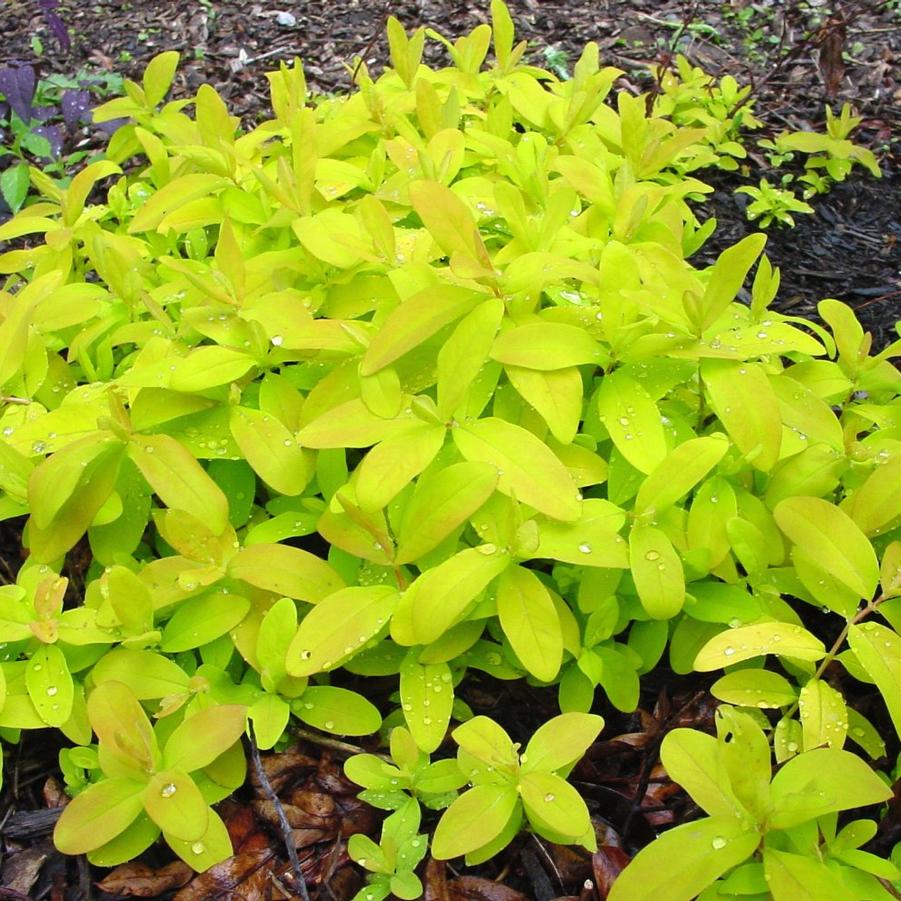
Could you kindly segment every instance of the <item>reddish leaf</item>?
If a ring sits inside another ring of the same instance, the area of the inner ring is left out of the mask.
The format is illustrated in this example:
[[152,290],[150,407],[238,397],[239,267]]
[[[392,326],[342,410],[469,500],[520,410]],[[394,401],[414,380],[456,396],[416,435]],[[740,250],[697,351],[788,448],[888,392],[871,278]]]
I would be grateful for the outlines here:
[[175,861],[157,870],[142,863],[133,861],[122,865],[116,868],[96,885],[103,891],[112,894],[146,898],[152,898],[186,885],[193,876],[193,872],[189,866],[181,861]]
[[176,895],[174,901],[208,901],[213,898],[228,897],[240,897],[245,901],[265,901],[269,887],[270,863],[274,858],[273,852],[267,849],[238,854],[214,866],[194,879]]
[[477,877],[464,876],[453,880],[448,883],[449,901],[528,901],[527,896],[498,882]]
[[619,847],[603,844],[593,856],[592,861],[595,882],[599,896],[603,899],[607,898],[614,882],[621,871],[629,863],[630,857]]

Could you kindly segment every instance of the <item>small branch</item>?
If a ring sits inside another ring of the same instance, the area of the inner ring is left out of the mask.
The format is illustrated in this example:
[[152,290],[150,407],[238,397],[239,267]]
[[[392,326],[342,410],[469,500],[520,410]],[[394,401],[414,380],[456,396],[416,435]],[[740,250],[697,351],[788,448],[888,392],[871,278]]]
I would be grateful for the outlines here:
[[[366,753],[363,748],[337,739],[333,739],[301,728],[296,728],[291,731],[299,737],[313,744],[349,755],[353,755]],[[380,757],[387,762],[393,763],[389,757],[377,754],[376,756]]]
[[310,901],[310,897],[297,852],[292,829],[288,821],[283,807],[264,770],[254,734],[250,734],[249,741],[253,765],[260,785],[269,801],[272,803],[278,819],[281,834],[293,872],[296,889],[303,901]]

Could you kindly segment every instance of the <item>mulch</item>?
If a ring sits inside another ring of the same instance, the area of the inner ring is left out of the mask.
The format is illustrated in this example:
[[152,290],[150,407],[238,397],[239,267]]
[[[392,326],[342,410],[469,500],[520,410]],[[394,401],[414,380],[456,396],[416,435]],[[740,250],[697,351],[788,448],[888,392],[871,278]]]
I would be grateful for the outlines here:
[[[894,324],[901,316],[901,215],[898,147],[901,22],[894,3],[860,0],[837,3],[659,0],[507,0],[521,36],[530,40],[529,58],[537,64],[574,63],[586,41],[597,41],[604,61],[626,70],[619,87],[638,92],[654,84],[649,68],[669,65],[678,51],[714,75],[729,73],[755,88],[756,114],[766,123],[760,137],[787,129],[822,128],[824,103],[850,101],[865,119],[854,139],[876,150],[884,175],[880,181],[861,171],[814,202],[815,214],[799,217],[795,229],[771,228],[766,252],[783,271],[777,310],[812,317],[820,298],[837,297],[854,307],[879,349],[897,337]],[[409,28],[422,24],[453,37],[488,19],[488,3],[459,0],[224,2],[205,0],[62,0],[58,12],[69,28],[73,45],[65,52],[58,48],[34,0],[6,0],[0,8],[0,63],[29,62],[41,73],[74,74],[84,67],[138,77],[151,55],[170,48],[183,52],[175,93],[185,95],[210,82],[248,125],[265,117],[269,104],[263,72],[300,55],[312,90],[324,93],[348,90],[358,56],[376,73],[387,59],[384,20],[390,11]],[[595,856],[523,835],[498,858],[465,875],[433,860],[423,874],[429,901],[541,901],[604,898],[618,871],[658,830],[698,814],[685,794],[667,779],[658,761],[659,742],[675,726],[710,727],[714,705],[703,677],[676,677],[663,671],[644,683],[640,708],[630,716],[605,708],[606,730],[571,777],[588,803],[603,843]],[[256,778],[221,808],[236,850],[236,857],[198,878],[162,850],[109,874],[57,854],[48,838],[61,803],[53,736],[28,735],[6,755],[6,783],[0,803],[1,852],[0,899],[108,899],[135,896],[195,901],[238,898],[248,901],[300,897],[271,807]],[[379,815],[358,801],[340,771],[346,752],[307,736],[283,753],[263,756],[263,765],[289,815],[302,869],[313,898],[349,899],[363,884],[361,871],[346,858],[346,836],[356,830],[377,834]],[[526,740],[537,723],[556,713],[554,694],[473,676],[460,689],[472,710],[499,718],[515,740]],[[720,225],[699,260],[708,261],[751,229],[735,186],[760,179],[756,171],[747,174],[715,173],[709,180],[716,190],[703,207]],[[19,522],[0,523],[0,582],[10,581],[21,560]],[[901,836],[901,801],[894,803],[876,841],[885,854]],[[440,64],[444,51],[432,41],[429,60]],[[31,39],[37,34],[44,50],[37,57]],[[88,131],[72,141],[96,140]]]

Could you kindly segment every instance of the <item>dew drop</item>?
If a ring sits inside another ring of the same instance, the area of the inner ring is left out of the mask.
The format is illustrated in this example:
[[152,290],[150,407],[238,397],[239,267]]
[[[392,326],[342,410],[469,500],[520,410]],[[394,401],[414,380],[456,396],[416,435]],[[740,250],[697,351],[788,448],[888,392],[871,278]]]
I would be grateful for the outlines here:
[[424,717],[422,721],[424,725],[428,726],[432,724],[432,719],[429,717]]
[[660,556],[659,552],[654,550],[650,550],[645,554],[645,558],[649,561],[653,561],[658,560]]
[[487,556],[495,554],[497,551],[497,546],[492,543],[487,543],[477,547],[476,549],[479,553]]
[[32,448],[33,453],[43,453],[46,448],[45,442],[38,440],[33,443]]
[[279,335],[275,335],[270,339],[271,343],[275,346],[281,346],[283,343],[283,336]]
[[12,435],[15,429],[11,426],[7,426],[3,428],[2,433],[4,436],[8,437]]
[[170,798],[177,792],[177,788],[175,784],[171,783],[168,783],[162,787],[160,791],[160,796],[164,798]]
[[48,686],[46,690],[46,694],[50,697],[56,696],[59,690],[56,686]]
[[544,801],[548,803],[552,803],[555,799],[555,795],[554,794],[549,792],[544,797]]
[[198,855],[202,854],[205,850],[205,846],[202,842],[198,841],[191,844],[191,850],[193,854]]
[[795,742],[790,742],[786,744],[786,749],[791,753],[796,753],[799,748],[798,744]]
[[723,652],[725,656],[733,656],[735,653],[735,648],[731,647],[732,646],[727,646],[724,650]]
[[589,554],[592,552],[592,548],[590,544],[586,542],[579,544],[578,549],[580,553],[585,554]]
[[330,730],[334,729],[334,722],[330,720],[326,721],[325,721],[323,725],[326,730]]
[[728,623],[729,627],[734,629],[739,627],[742,625],[742,621],[739,618],[735,617],[730,619]]
[[725,838],[718,836],[713,838],[711,845],[714,850],[721,850],[728,844]]

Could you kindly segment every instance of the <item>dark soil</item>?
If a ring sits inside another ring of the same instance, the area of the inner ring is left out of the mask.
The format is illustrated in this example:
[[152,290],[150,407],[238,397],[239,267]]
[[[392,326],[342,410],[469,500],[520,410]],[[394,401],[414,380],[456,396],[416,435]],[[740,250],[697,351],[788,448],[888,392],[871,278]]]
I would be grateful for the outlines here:
[[[677,51],[715,75],[729,73],[755,88],[756,113],[766,124],[761,137],[787,129],[822,127],[824,104],[850,101],[865,119],[854,139],[876,150],[884,175],[879,181],[860,170],[815,203],[815,214],[798,218],[796,229],[771,228],[767,252],[783,273],[777,309],[810,317],[821,297],[837,297],[854,307],[879,348],[893,340],[901,312],[898,144],[900,24],[897,2],[792,0],[696,0],[507,0],[521,36],[530,40],[529,59],[547,67],[546,48],[563,52],[558,61],[571,67],[587,40],[599,43],[603,60],[626,70],[620,86],[638,92],[654,83],[648,67],[669,65]],[[35,0],[6,0],[0,8],[0,66],[14,60],[35,65],[41,74],[73,75],[85,66],[138,77],[151,56],[168,48],[183,52],[175,94],[193,93],[203,81],[214,85],[234,112],[251,124],[269,110],[264,72],[297,55],[303,59],[311,89],[321,92],[347,91],[357,56],[377,72],[388,55],[383,33],[386,14],[395,13],[408,28],[422,24],[454,37],[487,19],[488,0],[399,0],[392,2],[309,0],[211,2],[207,0],[62,0],[59,11],[72,35],[72,48],[62,53],[45,24]],[[674,726],[709,726],[713,708],[704,678],[671,678],[645,684],[640,710],[630,717],[607,709],[604,736],[572,776],[590,806],[604,844],[595,856],[524,837],[476,875],[461,876],[433,861],[425,873],[427,900],[601,899],[629,855],[654,838],[656,830],[696,814],[685,795],[668,781],[658,763],[659,742]],[[259,778],[222,809],[236,849],[235,858],[198,879],[164,853],[107,878],[81,861],[67,861],[54,851],[48,838],[62,794],[55,773],[57,749],[50,738],[31,734],[8,757],[0,814],[3,852],[0,899],[112,899],[130,894],[187,901],[218,898],[267,899],[301,897]],[[313,898],[350,898],[363,881],[348,861],[344,839],[352,831],[378,832],[374,814],[356,802],[339,769],[347,750],[306,736],[289,753],[265,757],[262,764],[290,815],[304,875]],[[516,740],[526,739],[536,723],[555,714],[554,693],[473,677],[460,690],[472,709],[498,717]],[[706,262],[750,230],[736,185],[760,180],[755,161],[750,172],[710,176],[716,191],[705,203],[705,213],[716,216],[720,227],[698,258]],[[10,581],[20,562],[20,522],[0,523],[0,582]],[[901,801],[883,824],[880,840],[887,851],[901,830]],[[439,62],[444,52],[433,42],[430,59]],[[36,34],[44,49],[36,58],[31,41]]]

